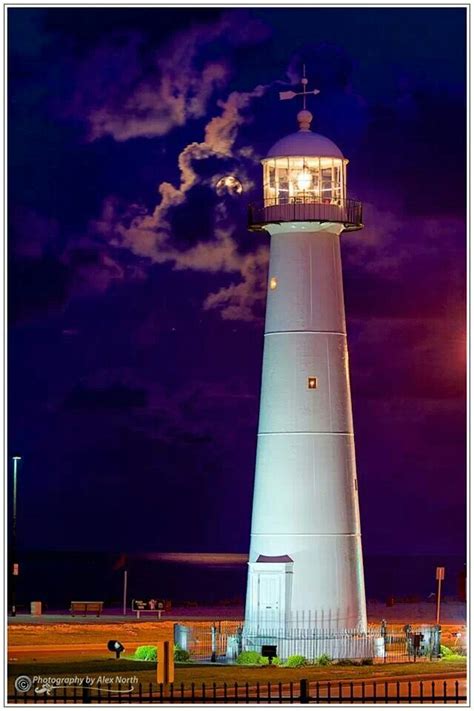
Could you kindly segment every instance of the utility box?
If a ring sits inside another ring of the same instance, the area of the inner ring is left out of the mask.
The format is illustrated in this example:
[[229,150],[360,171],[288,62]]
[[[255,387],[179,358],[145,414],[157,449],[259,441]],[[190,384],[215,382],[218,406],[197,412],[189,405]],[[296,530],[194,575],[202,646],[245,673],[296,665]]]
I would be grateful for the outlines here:
[[375,638],[374,643],[374,656],[377,658],[385,658],[385,638],[383,636]]
[[42,614],[42,602],[40,601],[32,601],[30,605],[30,612],[32,616],[41,616]]
[[174,643],[179,646],[183,650],[188,651],[189,642],[190,630],[187,626],[178,624],[174,624]]

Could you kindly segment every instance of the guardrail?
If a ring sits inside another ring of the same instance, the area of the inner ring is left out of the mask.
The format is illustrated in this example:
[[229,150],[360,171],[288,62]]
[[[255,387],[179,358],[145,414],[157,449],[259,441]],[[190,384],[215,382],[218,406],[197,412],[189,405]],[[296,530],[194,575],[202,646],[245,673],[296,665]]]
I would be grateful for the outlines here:
[[264,229],[266,224],[273,223],[307,221],[342,223],[346,230],[356,230],[362,228],[362,203],[351,199],[341,200],[323,200],[317,201],[313,198],[295,198],[280,200],[264,200],[250,204],[248,210],[248,220],[249,228],[255,230]]

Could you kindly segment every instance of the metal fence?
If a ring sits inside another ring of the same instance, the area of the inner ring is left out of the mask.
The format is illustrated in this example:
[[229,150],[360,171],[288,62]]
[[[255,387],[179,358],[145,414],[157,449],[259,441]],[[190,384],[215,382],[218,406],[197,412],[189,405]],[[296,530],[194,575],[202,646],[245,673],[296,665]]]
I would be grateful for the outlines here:
[[354,703],[358,704],[391,703],[456,703],[466,703],[465,683],[457,680],[421,681],[383,681],[325,682],[301,680],[287,683],[225,684],[221,686],[214,684],[167,685],[139,684],[135,686],[94,684],[71,688],[50,688],[46,691],[31,689],[27,692],[19,692],[15,689],[14,693],[8,695],[8,703],[21,704],[37,703],[56,704],[60,703],[87,704],[119,703],[132,704],[149,703],[166,704],[175,703],[194,704],[211,703],[219,704],[228,703],[265,704],[272,703],[299,704],[304,703],[341,704]]
[[261,229],[265,224],[272,223],[299,221],[334,222],[344,224],[346,229],[360,229],[362,225],[362,203],[351,199],[317,200],[312,196],[311,198],[299,198],[267,200],[253,203],[248,207],[248,223],[250,228]]
[[176,625],[174,642],[184,650],[188,651],[192,659],[198,661],[206,661],[211,660],[215,661],[227,659],[233,640],[237,638],[241,635],[242,627],[242,623],[238,621],[220,621],[205,627],[202,625]]
[[293,655],[301,655],[311,662],[316,662],[323,654],[335,660],[348,659],[356,660],[369,659],[385,663],[392,662],[415,661],[419,658],[434,659],[440,655],[440,626],[414,626],[408,625],[404,627],[372,626],[365,634],[357,630],[346,630],[338,631],[313,628],[301,629],[244,627],[240,621],[213,623],[210,627],[177,625],[175,629],[175,642],[183,649],[189,652],[192,659],[198,661],[210,660],[233,662],[242,651],[255,651],[260,652],[263,645],[273,645],[277,647],[277,656],[284,661]]
[[243,631],[242,649],[260,652],[262,645],[274,645],[277,649],[277,656],[285,660],[294,655],[303,655],[308,661],[313,662],[325,655],[331,659],[357,659],[372,658],[376,656],[378,651],[379,655],[383,656],[381,640],[377,646],[378,638],[369,633],[362,633],[357,630],[351,630],[333,631],[308,628],[310,629],[264,629]]

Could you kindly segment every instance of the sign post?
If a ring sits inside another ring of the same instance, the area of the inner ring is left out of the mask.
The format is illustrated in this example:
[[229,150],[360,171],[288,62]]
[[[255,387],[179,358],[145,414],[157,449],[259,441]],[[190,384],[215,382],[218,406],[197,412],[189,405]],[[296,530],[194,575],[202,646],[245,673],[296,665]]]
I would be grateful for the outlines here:
[[165,609],[165,601],[163,600],[151,599],[147,601],[143,600],[132,599],[132,611],[136,612],[137,619],[140,619],[140,612],[152,612],[157,614],[157,618],[161,620],[162,613]]
[[128,576],[128,571],[124,569],[123,578],[123,615],[126,616],[127,612],[127,598]]
[[439,625],[440,619],[440,615],[441,593],[441,583],[444,579],[445,575],[445,567],[436,567],[436,580],[438,581],[437,594],[437,603],[436,620],[436,624]]

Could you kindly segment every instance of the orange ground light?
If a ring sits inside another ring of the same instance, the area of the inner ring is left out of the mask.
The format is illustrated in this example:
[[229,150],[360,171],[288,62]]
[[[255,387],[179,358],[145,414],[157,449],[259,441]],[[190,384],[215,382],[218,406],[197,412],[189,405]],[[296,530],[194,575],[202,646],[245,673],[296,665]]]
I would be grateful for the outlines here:
[[[175,621],[149,622],[131,622],[109,624],[105,623],[66,622],[62,624],[19,624],[9,625],[8,632],[8,643],[9,647],[35,646],[92,645],[102,644],[109,639],[119,639],[131,653],[139,645],[156,642],[154,641],[172,635]],[[182,624],[186,624],[195,628],[210,629],[211,621],[182,620]],[[443,636],[446,640],[451,634],[459,629],[459,625],[443,625]],[[229,622],[221,622],[222,630],[232,633],[239,624],[234,621]],[[404,623],[399,623],[390,626],[391,631],[396,629],[401,631]]]

